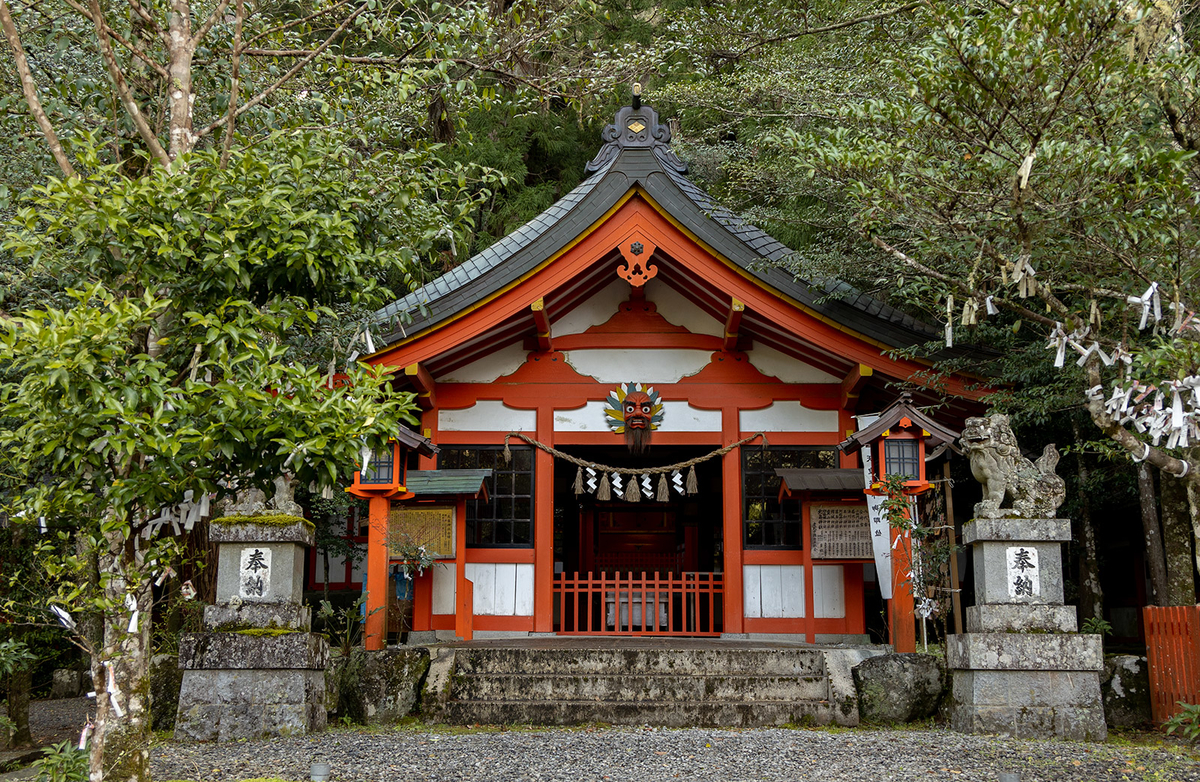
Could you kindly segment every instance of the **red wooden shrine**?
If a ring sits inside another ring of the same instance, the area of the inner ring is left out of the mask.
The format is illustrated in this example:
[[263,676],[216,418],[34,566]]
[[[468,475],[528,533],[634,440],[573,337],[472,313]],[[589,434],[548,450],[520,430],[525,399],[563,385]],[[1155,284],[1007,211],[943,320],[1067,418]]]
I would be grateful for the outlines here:
[[[919,376],[927,364],[893,356],[891,350],[936,338],[937,331],[846,286],[811,286],[777,267],[791,252],[765,233],[716,205],[690,181],[669,146],[670,132],[650,106],[620,110],[587,180],[540,216],[449,273],[378,312],[387,345],[367,360],[395,369],[397,382],[416,392],[421,411],[420,433],[439,449],[416,457],[418,470],[489,469],[488,496],[458,502],[454,516],[456,551],[415,583],[413,629],[450,636],[538,633],[714,636],[786,633],[810,642],[865,639],[870,613],[881,609],[872,556],[857,537],[866,514],[863,487],[824,482],[821,477],[859,466],[857,454],[835,448],[856,430],[855,413],[882,410],[896,397],[887,384]],[[642,454],[609,424],[608,396],[623,385],[653,389],[656,414]],[[954,396],[947,415],[960,418],[975,409],[968,378],[948,378],[940,388]],[[387,562],[372,511],[368,585],[385,583]],[[778,469],[809,471],[811,487],[781,497]],[[596,466],[645,471],[677,463],[690,465],[677,473],[612,476]],[[643,489],[636,504],[615,487],[631,480]],[[559,456],[508,435],[515,432],[559,452]],[[710,459],[708,455],[757,434],[762,435]],[[390,508],[419,502],[391,498]]]

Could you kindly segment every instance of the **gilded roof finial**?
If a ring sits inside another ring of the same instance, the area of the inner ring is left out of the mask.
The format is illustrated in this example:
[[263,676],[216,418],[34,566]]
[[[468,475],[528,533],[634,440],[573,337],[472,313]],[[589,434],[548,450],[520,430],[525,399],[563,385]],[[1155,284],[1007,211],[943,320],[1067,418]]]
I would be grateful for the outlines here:
[[633,89],[632,108],[637,111],[641,106],[641,96],[642,88],[640,83],[636,82],[633,85]]

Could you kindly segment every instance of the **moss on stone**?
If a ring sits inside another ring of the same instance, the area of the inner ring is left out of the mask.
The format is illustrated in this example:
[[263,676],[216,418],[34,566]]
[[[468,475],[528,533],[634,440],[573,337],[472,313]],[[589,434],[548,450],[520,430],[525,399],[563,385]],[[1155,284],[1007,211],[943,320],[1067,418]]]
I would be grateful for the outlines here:
[[299,630],[284,628],[248,628],[231,631],[240,634],[258,637],[275,637],[300,632]]
[[276,511],[264,511],[263,513],[251,516],[235,515],[216,518],[211,520],[211,524],[231,525],[250,524],[277,526],[287,526],[298,523],[302,524],[309,528],[315,528],[313,522],[305,518]]

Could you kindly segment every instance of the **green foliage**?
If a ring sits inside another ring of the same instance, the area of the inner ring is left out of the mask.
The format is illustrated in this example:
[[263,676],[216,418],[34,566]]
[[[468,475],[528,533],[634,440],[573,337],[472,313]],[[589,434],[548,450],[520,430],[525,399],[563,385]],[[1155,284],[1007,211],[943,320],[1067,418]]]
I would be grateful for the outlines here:
[[1081,625],[1080,633],[1089,634],[1097,634],[1103,636],[1110,636],[1113,632],[1112,624],[1100,617],[1094,616],[1085,619]]
[[1170,717],[1164,724],[1168,733],[1174,733],[1178,731],[1186,740],[1194,742],[1200,741],[1200,704],[1188,704],[1179,700],[1180,711]]
[[14,639],[0,641],[0,677],[5,677],[13,673],[29,667],[37,658],[25,643]]
[[[349,658],[354,650],[361,642],[365,621],[365,607],[369,594],[364,591],[353,604],[338,610],[327,600],[322,600],[316,616],[325,623],[325,636],[344,658]],[[379,607],[370,612],[372,616],[383,608]]]
[[33,763],[35,782],[88,782],[88,753],[67,741],[45,748],[43,757]]

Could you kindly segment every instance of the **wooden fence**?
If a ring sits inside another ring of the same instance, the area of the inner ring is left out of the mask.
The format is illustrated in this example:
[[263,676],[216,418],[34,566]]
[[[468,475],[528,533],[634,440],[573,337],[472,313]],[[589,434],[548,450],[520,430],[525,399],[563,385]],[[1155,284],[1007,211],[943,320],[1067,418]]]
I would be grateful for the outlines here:
[[1156,724],[1160,724],[1179,711],[1178,702],[1193,704],[1200,703],[1200,605],[1195,606],[1167,607],[1148,606],[1143,609],[1153,719]]
[[559,632],[565,634],[690,636],[719,636],[722,619],[723,576],[719,573],[598,573],[556,574],[554,586],[559,618]]

